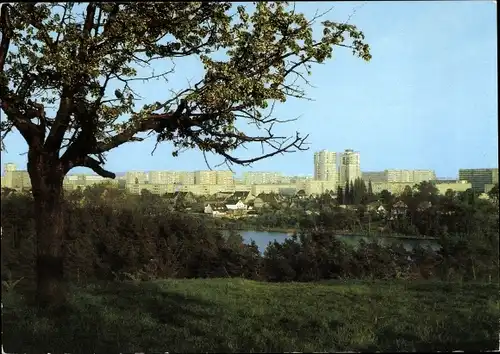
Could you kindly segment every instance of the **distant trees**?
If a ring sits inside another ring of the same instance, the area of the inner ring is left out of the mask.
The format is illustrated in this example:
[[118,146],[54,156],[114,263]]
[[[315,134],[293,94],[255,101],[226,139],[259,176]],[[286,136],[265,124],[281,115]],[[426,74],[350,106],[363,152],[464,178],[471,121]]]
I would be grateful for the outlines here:
[[394,201],[394,196],[389,191],[384,189],[380,193],[380,201],[386,206],[391,206]]
[[345,183],[344,194],[344,204],[349,205],[352,203],[352,193],[351,191],[349,182],[348,181]]
[[[368,194],[368,190],[365,181],[360,178],[356,178],[354,181],[346,182],[342,200],[342,204],[351,205],[356,205],[365,204],[369,201]],[[337,192],[337,195],[343,191],[340,187]]]
[[498,204],[499,198],[499,185],[500,184],[496,183],[491,190],[487,193],[490,199],[494,202]]
[[345,197],[343,188],[340,186],[338,186],[337,189],[337,201],[339,205],[344,205],[344,203]]
[[373,192],[372,184],[371,180],[369,180],[368,185],[367,195],[368,197],[368,202],[372,202],[373,200],[374,195]]
[[[299,200],[307,209],[297,206],[266,210],[261,214],[249,219],[262,227],[291,227],[299,229],[297,238],[280,245],[272,244],[262,257],[255,245],[244,245],[236,233],[225,239],[215,228],[228,228],[223,220],[192,215],[167,209],[171,200],[154,194],[132,195],[108,194],[113,188],[107,185],[102,193],[94,193],[104,187],[95,185],[83,191],[78,189],[68,194],[64,202],[65,217],[67,221],[65,249],[72,255],[65,260],[64,268],[69,280],[77,282],[95,279],[151,279],[157,277],[239,277],[274,281],[334,279],[339,277],[356,279],[431,278],[447,280],[494,280],[498,273],[498,207],[490,201],[479,199],[470,204],[468,199],[462,199],[464,193],[438,195],[436,205],[415,211],[414,219],[404,218],[398,223],[387,224],[399,233],[434,236],[442,249],[437,252],[427,249],[417,248],[409,252],[399,245],[387,247],[374,243],[362,243],[356,248],[347,246],[334,236],[340,230],[357,233],[362,217],[363,204],[356,209],[337,207],[330,194]],[[11,272],[13,277],[33,276],[35,239],[33,200],[29,195],[14,193],[2,199],[2,274]],[[411,198],[432,199],[417,189]],[[234,221],[236,227],[248,226],[244,220]],[[383,226],[384,220],[377,220]],[[392,195],[386,191],[386,197]]]

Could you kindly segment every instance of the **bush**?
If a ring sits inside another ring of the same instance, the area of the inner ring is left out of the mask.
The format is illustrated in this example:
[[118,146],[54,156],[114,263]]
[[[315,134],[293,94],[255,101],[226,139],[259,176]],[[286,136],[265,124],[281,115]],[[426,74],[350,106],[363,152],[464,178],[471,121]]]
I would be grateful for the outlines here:
[[[169,278],[216,277],[235,276],[255,279],[260,275],[260,257],[256,245],[243,245],[241,238],[228,240],[209,222],[193,216],[172,212],[146,212],[139,206],[125,206],[119,209],[115,209],[102,203],[91,205],[79,206],[75,203],[67,202],[64,206],[66,230],[64,248],[65,253],[64,266],[65,278],[70,281],[80,283],[92,280],[110,280],[118,278],[146,279],[159,278]],[[34,280],[35,236],[32,202],[28,196],[13,196],[2,199],[2,279],[26,277]]]

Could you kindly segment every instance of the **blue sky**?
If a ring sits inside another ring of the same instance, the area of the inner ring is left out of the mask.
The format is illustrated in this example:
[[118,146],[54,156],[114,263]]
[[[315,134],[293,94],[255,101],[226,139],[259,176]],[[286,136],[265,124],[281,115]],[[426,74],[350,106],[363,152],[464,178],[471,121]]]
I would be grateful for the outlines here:
[[[298,2],[297,9],[312,17],[316,10],[334,9],[325,17],[334,21],[345,21],[356,10],[350,21],[363,31],[372,51],[373,59],[367,63],[355,57],[346,49],[338,48],[333,59],[322,65],[313,67],[312,83],[315,87],[306,89],[313,101],[288,101],[275,111],[280,117],[289,118],[300,116],[299,120],[280,127],[281,134],[293,135],[296,130],[309,135],[310,151],[279,155],[244,168],[233,165],[233,170],[278,171],[292,175],[313,173],[313,152],[323,149],[338,151],[351,148],[361,152],[361,170],[370,171],[394,168],[403,169],[434,169],[439,177],[456,177],[460,168],[498,167],[498,138],[496,6],[492,1],[432,2],[378,2]],[[172,146],[162,143],[151,157],[155,138],[148,141],[123,145],[109,154],[106,168],[115,172],[130,170],[192,170],[207,169],[203,156],[199,151],[187,151],[175,158],[171,156]],[[2,163],[13,162],[25,169],[26,163],[26,146],[19,134],[13,133],[5,140],[9,153],[1,152]],[[201,72],[196,60],[190,59],[177,64],[175,76],[169,84],[176,88],[182,88],[189,79],[197,77]],[[165,99],[164,94],[168,92],[160,80],[149,84],[135,87],[148,102]],[[243,154],[259,153],[259,146],[254,146]],[[214,157],[209,160],[213,165],[222,159]],[[71,172],[92,172],[86,169]]]

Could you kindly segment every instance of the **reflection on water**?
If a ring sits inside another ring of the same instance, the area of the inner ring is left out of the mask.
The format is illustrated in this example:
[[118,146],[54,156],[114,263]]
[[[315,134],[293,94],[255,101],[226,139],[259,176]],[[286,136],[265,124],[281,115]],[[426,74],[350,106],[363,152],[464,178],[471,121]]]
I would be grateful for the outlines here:
[[[247,231],[239,231],[245,243],[249,243],[254,240],[262,254],[270,242],[276,241],[282,243],[292,235],[290,234],[275,232]],[[427,247],[429,246],[436,251],[441,247],[434,241],[430,240],[402,239],[378,237],[377,239],[383,244],[402,243],[406,250],[410,251],[418,244],[423,247]],[[359,236],[354,236],[338,235],[342,240],[348,244],[356,246],[362,238],[367,242],[374,239],[374,238]]]

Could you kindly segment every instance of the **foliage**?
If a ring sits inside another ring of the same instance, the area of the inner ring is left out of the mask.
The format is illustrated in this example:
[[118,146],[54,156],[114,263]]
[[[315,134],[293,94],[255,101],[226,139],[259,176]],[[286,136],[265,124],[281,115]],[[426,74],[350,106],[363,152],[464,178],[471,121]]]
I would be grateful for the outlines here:
[[[354,247],[342,243],[334,236],[342,230],[357,232],[367,218],[359,211],[337,207],[330,194],[310,199],[301,199],[296,207],[265,211],[256,217],[232,221],[232,227],[226,221],[206,216],[173,211],[169,200],[152,194],[132,195],[117,192],[113,194],[104,193],[113,187],[94,186],[82,191],[74,191],[82,198],[77,200],[74,193],[69,193],[64,205],[65,215],[65,272],[67,280],[82,283],[96,279],[134,278],[143,279],[173,277],[240,277],[278,281],[305,281],[342,278],[357,279],[436,278],[446,280],[478,280],[491,281],[498,278],[498,208],[489,201],[477,200],[474,207],[461,203],[459,197],[440,196],[438,205],[416,212],[413,225],[408,218],[398,218],[389,224],[393,231],[438,236],[437,243],[443,248],[438,252],[426,249],[408,252],[397,245],[381,245],[376,242],[366,242]],[[15,280],[25,277],[20,286],[33,281],[35,233],[32,197],[15,193],[2,198],[2,278]],[[244,245],[240,235],[234,229],[288,227],[298,229],[298,234],[283,244],[271,244],[262,257],[255,244]],[[227,238],[220,232],[220,228],[233,229]],[[306,214],[300,203],[316,211]]]
[[[174,157],[183,149],[198,147],[201,151],[219,154],[234,163],[247,163],[301,146],[304,139],[298,136],[290,140],[278,137],[269,129],[281,120],[272,117],[272,106],[291,97],[304,98],[306,94],[303,87],[314,63],[322,63],[333,56],[334,47],[345,47],[366,61],[371,58],[363,33],[353,25],[325,20],[321,22],[322,36],[317,36],[312,27],[320,16],[308,19],[285,2],[258,2],[252,12],[245,6],[227,2],[149,3],[92,3],[39,3],[2,5],[2,39],[0,57],[0,97],[7,120],[2,122],[2,133],[17,128],[26,140],[31,151],[53,153],[63,149],[67,150],[59,160],[65,172],[76,166],[85,166],[106,177],[115,176],[101,168],[105,153],[126,142],[141,140],[134,134],[152,130],[157,132],[159,141],[171,141],[174,145]],[[140,95],[133,90],[132,82],[138,80],[168,79],[175,74],[175,62],[192,56],[203,67],[204,75],[183,90],[167,92],[163,101],[146,103],[137,110],[136,105]],[[238,159],[230,154],[240,145],[253,142],[267,145],[272,151],[253,159]],[[260,136],[250,136],[236,128],[236,122],[246,120],[265,130]],[[51,117],[45,110],[49,106],[58,106],[56,115]],[[166,68],[163,72],[154,72],[154,66]]]
[[[65,217],[66,221],[64,251],[65,251],[64,268],[66,281],[81,283],[97,279],[106,280],[129,278],[128,273],[141,280],[158,278],[179,277],[207,277],[240,276],[254,279],[258,278],[260,263],[258,251],[255,245],[243,245],[242,240],[233,237],[228,240],[207,220],[179,213],[165,211],[161,205],[145,207],[141,203],[122,206],[119,210],[103,203],[84,205],[79,203],[65,202]],[[25,277],[33,282],[35,257],[34,250],[35,238],[34,225],[29,198],[16,196],[2,199],[2,279],[9,272],[11,280]]]
[[499,199],[499,184],[497,183],[491,188],[493,189],[489,190],[487,194],[488,194],[489,198],[493,200],[496,203],[498,203]]

